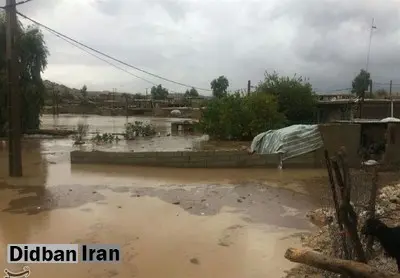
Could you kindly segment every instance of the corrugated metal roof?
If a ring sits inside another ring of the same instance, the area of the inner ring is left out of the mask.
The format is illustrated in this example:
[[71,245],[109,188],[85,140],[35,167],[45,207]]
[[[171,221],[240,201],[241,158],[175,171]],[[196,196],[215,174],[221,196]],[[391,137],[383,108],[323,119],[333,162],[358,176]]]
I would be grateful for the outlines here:
[[308,153],[323,147],[323,141],[317,125],[293,125],[277,130],[270,130],[260,134],[255,137],[251,145],[251,150],[261,154],[274,154],[281,153],[282,160],[284,160],[304,154]]
[[345,120],[338,120],[333,122],[338,123],[345,123],[362,124],[382,124],[393,123],[400,124],[400,120],[395,118],[386,118],[384,119],[363,119]]

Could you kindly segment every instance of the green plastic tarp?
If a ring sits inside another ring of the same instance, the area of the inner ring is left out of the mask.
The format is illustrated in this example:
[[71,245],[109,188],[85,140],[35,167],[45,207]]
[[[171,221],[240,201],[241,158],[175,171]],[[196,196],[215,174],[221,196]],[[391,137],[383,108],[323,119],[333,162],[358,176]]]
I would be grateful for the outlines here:
[[294,125],[276,130],[270,130],[257,135],[253,140],[251,146],[251,151],[260,154],[281,154],[282,161],[304,154],[308,153],[323,147],[323,140],[317,125]]

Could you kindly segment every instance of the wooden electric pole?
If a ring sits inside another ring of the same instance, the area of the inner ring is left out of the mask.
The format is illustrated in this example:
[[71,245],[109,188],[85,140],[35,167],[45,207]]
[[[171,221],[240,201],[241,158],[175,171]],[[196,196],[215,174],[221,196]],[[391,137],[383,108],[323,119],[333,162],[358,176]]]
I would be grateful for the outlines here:
[[390,80],[390,87],[389,89],[390,103],[391,101],[390,106],[390,117],[392,117],[393,119],[394,115],[394,106],[393,102],[392,89],[392,80]]
[[247,90],[247,94],[250,95],[251,87],[251,80],[248,80]]
[[17,35],[17,23],[16,4],[15,0],[6,0],[6,47],[7,69],[7,75],[8,113],[8,120],[9,130],[8,134],[9,146],[9,175],[12,177],[21,177],[22,175],[21,135],[21,122],[20,99],[19,83],[18,85],[19,77],[17,57],[15,47],[15,43]]

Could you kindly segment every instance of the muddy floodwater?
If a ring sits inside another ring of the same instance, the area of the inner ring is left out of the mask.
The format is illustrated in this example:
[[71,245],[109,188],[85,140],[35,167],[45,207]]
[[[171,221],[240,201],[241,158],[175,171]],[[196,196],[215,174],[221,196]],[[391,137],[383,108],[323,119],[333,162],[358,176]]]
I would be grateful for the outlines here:
[[[104,133],[123,133],[125,124],[139,121],[153,125],[156,129],[157,135],[149,139],[145,138],[141,138],[131,141],[120,141],[116,144],[104,146],[96,146],[96,150],[107,151],[143,151],[190,150],[197,146],[200,141],[202,141],[202,136],[190,135],[180,136],[171,135],[171,123],[189,119],[175,118],[164,118],[142,117],[131,117],[127,118],[122,116],[113,117],[88,115],[89,116],[63,115],[56,117],[52,115],[43,115],[42,120],[42,128],[47,129],[57,128],[60,129],[76,129],[78,123],[88,124],[90,136],[97,132]],[[92,146],[83,146],[82,149],[92,149]]]
[[282,258],[287,247],[299,245],[299,236],[315,229],[306,219],[305,214],[310,210],[320,205],[321,193],[326,186],[325,172],[321,170],[236,169],[232,170],[216,169],[179,169],[84,165],[70,165],[69,152],[72,148],[72,142],[67,140],[43,139],[31,139],[23,142],[23,162],[24,178],[14,179],[7,176],[7,153],[5,144],[0,145],[0,260],[3,266],[16,271],[22,270],[22,265],[7,265],[6,260],[6,243],[101,243],[120,244],[122,251],[122,262],[117,264],[82,264],[72,265],[50,264],[31,264],[31,277],[57,277],[61,278],[116,277],[186,278],[190,277],[247,278],[281,277],[293,264]]

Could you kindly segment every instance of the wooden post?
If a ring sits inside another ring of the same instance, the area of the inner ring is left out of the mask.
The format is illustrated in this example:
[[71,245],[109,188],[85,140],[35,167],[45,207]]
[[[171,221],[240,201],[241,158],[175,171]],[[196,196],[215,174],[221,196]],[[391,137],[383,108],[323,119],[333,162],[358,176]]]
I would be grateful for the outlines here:
[[9,145],[9,175],[12,177],[22,177],[21,133],[21,127],[20,94],[18,86],[19,77],[17,55],[15,48],[15,44],[17,33],[17,26],[16,4],[15,0],[6,0],[6,46],[7,68],[7,72],[8,82],[7,91],[9,104],[8,107]]
[[331,186],[332,196],[334,204],[336,215],[337,222],[339,229],[341,240],[343,250],[344,258],[346,259],[350,259],[350,257],[346,242],[346,238],[344,232],[343,224],[341,221],[339,210],[339,200],[337,194],[332,168],[331,163],[328,152],[326,149],[325,151],[324,151],[326,164],[328,173],[329,181]]

